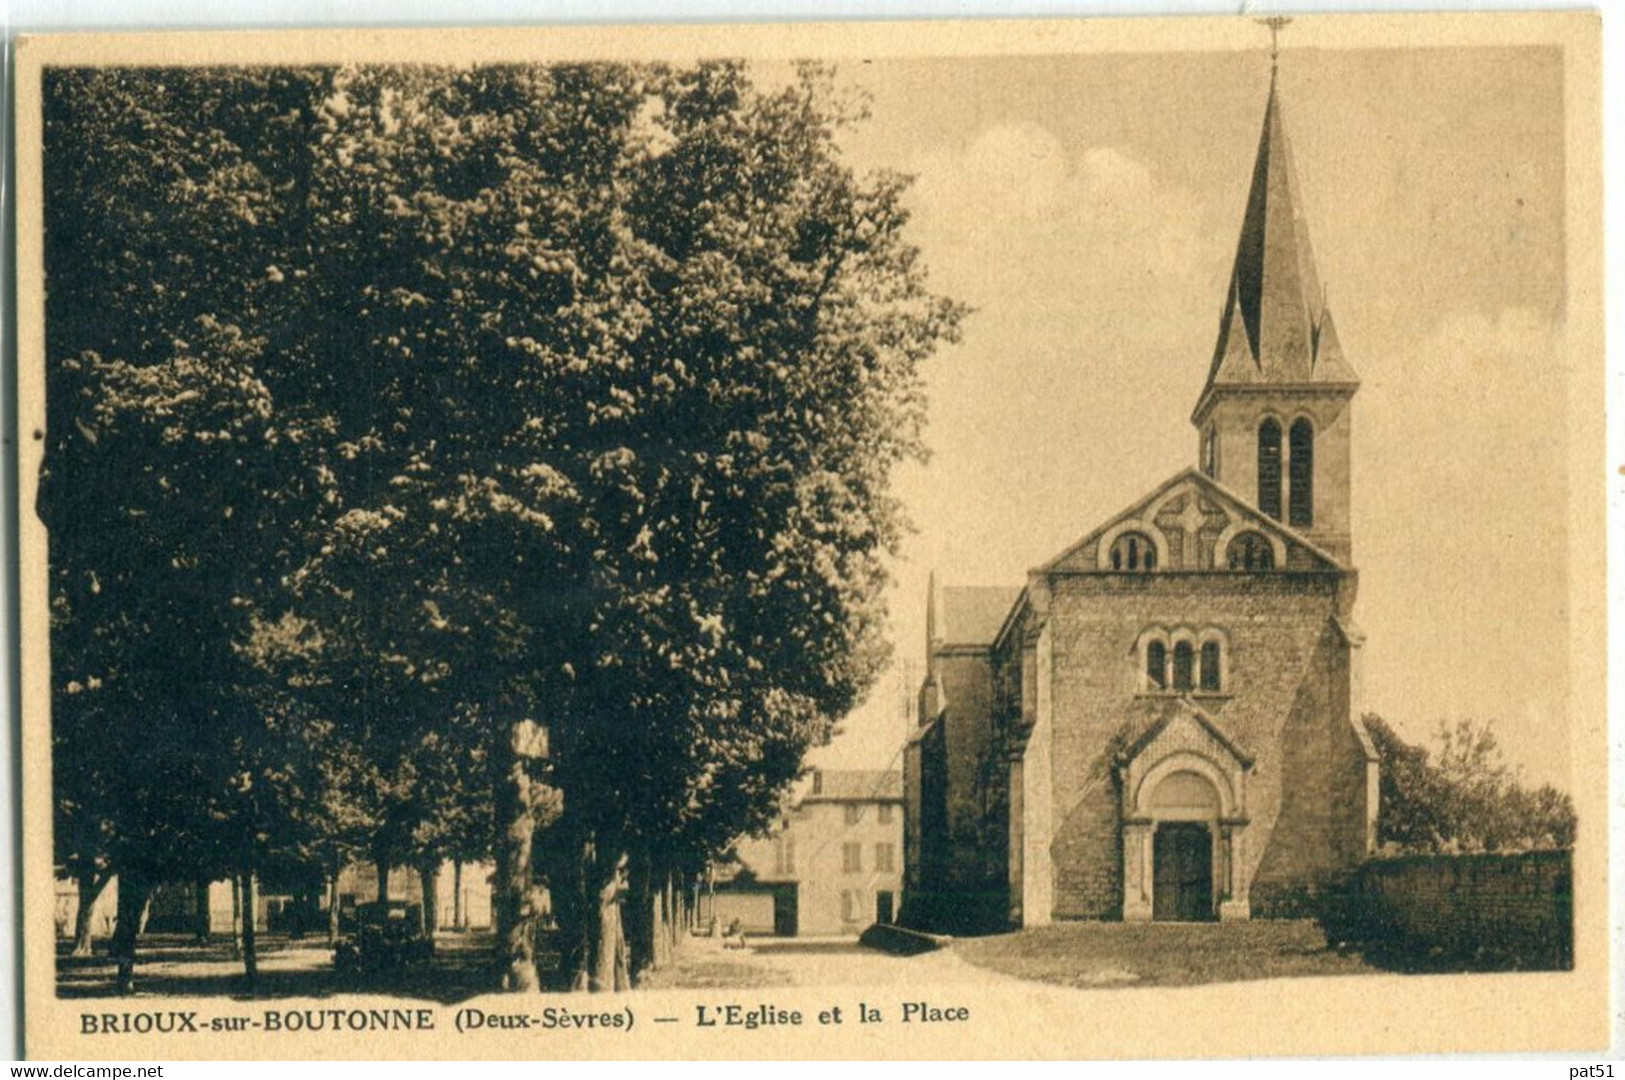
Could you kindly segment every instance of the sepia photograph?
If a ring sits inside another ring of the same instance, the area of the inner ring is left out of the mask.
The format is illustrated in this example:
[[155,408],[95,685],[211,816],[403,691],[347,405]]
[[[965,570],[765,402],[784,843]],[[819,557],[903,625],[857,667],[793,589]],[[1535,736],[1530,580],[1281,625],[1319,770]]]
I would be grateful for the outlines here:
[[[1026,1056],[1170,1056],[1587,1049],[1608,1042],[1604,553],[1598,17],[1589,14],[631,28],[450,33],[43,36],[20,43],[18,85],[25,975],[29,1055],[206,1057],[945,1056]],[[1245,1002],[1283,1018],[1266,1034],[1234,1023]]]

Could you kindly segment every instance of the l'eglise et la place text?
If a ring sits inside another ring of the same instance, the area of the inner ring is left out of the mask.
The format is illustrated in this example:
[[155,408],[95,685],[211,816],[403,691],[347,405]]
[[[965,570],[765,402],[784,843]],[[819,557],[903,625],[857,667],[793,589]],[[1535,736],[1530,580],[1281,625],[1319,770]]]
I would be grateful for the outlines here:
[[[902,1023],[941,1023],[964,1022],[970,1019],[970,1007],[961,1005],[941,1006],[922,1001],[903,1002],[888,1015],[887,1010],[861,1002],[852,1010],[844,1010],[837,1004],[816,1012],[816,1022],[821,1025],[844,1024],[851,1018],[860,1023],[883,1023],[895,1018]],[[807,1015],[798,1009],[786,1008],[767,1003],[760,1003],[753,1006],[734,1004],[696,1005],[696,1026],[702,1028],[733,1027],[754,1030],[758,1028],[800,1026],[808,1023]]]

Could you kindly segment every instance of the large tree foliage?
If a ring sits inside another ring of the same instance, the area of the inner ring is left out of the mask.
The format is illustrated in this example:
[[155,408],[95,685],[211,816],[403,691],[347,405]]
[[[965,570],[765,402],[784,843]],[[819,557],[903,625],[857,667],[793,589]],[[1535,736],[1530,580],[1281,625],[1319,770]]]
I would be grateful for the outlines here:
[[1404,742],[1383,718],[1369,713],[1363,720],[1379,753],[1381,770],[1378,844],[1387,852],[1504,851],[1572,847],[1577,823],[1571,797],[1548,784],[1532,790],[1519,782],[1503,760],[1491,726],[1467,720],[1438,728],[1433,749]]
[[[67,192],[49,225],[52,441],[41,508],[52,531],[59,679],[59,837],[118,835],[117,864],[155,842],[151,827],[179,828],[169,851],[193,851],[194,816],[214,822],[232,867],[293,853],[327,859],[365,847],[382,863],[473,853],[496,840],[503,965],[510,986],[532,986],[528,892],[539,874],[553,891],[573,983],[611,986],[656,956],[654,913],[673,876],[767,819],[806,753],[864,693],[882,659],[880,593],[904,524],[889,486],[893,466],[921,451],[920,363],[956,329],[960,309],[926,291],[893,176],[859,178],[840,161],[836,131],[851,120],[816,69],[764,90],[737,64],[618,66],[64,73],[52,84],[48,160]],[[99,723],[129,747],[159,714],[192,777],[170,804],[106,794],[106,781],[146,766],[80,769],[75,752]],[[632,956],[620,944],[618,896],[631,882]],[[181,679],[167,653],[196,650]]]

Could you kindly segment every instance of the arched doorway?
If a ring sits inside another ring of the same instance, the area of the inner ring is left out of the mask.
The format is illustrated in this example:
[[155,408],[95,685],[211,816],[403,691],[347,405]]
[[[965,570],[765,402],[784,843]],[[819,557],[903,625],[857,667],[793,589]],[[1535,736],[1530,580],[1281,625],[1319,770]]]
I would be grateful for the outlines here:
[[1126,921],[1201,919],[1245,919],[1250,917],[1246,782],[1253,761],[1215,719],[1187,700],[1171,710],[1125,750],[1117,764],[1121,798],[1123,917]]
[[1216,917],[1218,847],[1215,840],[1220,809],[1219,795],[1207,778],[1193,771],[1172,771],[1158,782],[1150,795],[1149,808],[1155,821],[1152,849],[1152,918],[1159,921],[1205,921]]

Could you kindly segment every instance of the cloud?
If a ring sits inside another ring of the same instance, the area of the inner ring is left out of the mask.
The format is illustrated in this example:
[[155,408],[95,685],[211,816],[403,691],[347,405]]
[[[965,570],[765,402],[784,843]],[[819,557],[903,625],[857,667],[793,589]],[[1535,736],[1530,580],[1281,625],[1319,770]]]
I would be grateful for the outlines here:
[[[1199,303],[1205,313],[1212,305],[1211,277],[1224,260],[1221,243],[1203,233],[1199,200],[1123,149],[1111,146],[1068,146],[1042,125],[1027,122],[984,127],[967,145],[928,154],[904,166],[917,178],[907,200],[914,213],[913,236],[923,246],[938,286],[1006,319],[1031,318],[1022,307],[1098,308]],[[1128,323],[1147,326],[1142,317]]]

